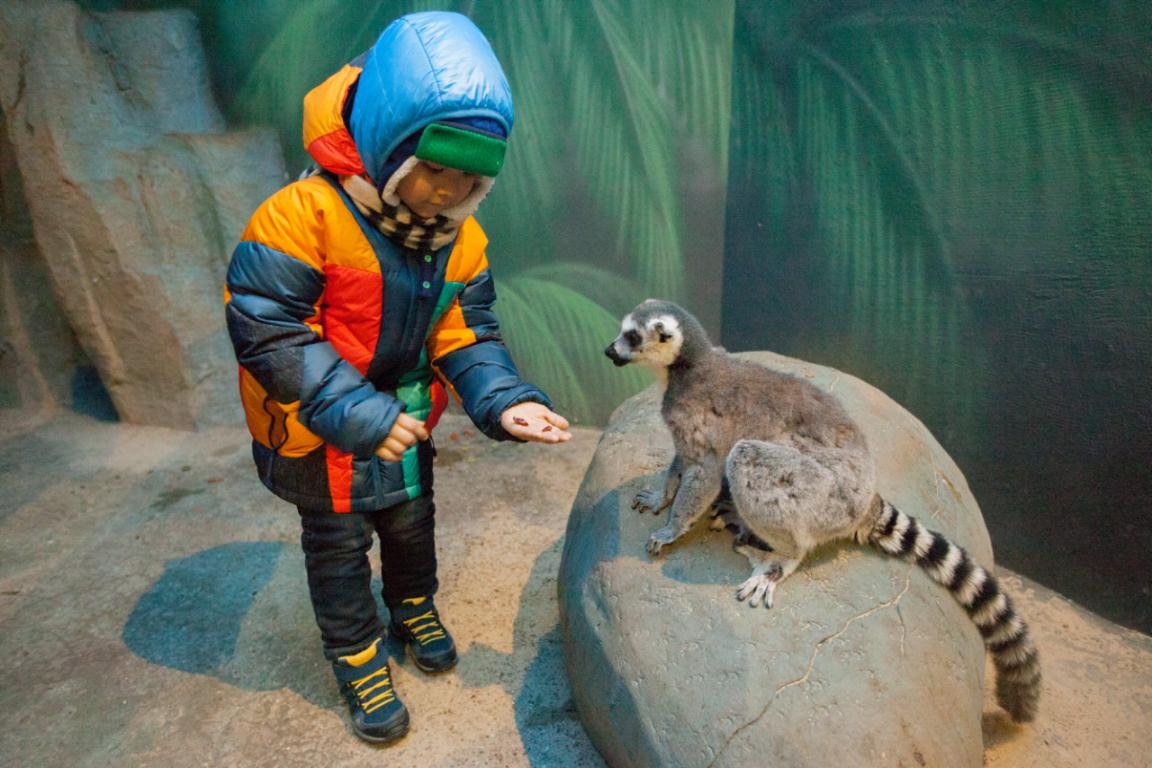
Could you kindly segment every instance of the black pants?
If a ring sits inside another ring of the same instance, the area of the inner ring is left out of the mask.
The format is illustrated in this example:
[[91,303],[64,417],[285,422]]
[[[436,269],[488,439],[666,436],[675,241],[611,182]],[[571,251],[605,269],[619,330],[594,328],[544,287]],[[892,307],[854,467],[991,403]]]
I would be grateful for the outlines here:
[[339,513],[315,512],[300,508],[302,527],[301,542],[305,557],[311,600],[322,638],[325,656],[330,660],[362,650],[383,634],[384,629],[371,588],[370,552],[374,533],[379,538],[383,603],[391,608],[406,598],[434,595],[437,588],[434,530],[435,504],[430,494],[389,508],[365,513]]

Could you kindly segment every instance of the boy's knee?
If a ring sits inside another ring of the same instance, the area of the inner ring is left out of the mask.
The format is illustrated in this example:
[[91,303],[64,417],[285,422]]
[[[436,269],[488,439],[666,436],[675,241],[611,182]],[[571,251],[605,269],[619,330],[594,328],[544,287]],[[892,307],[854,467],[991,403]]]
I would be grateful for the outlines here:
[[430,496],[422,496],[381,512],[376,529],[383,535],[402,535],[408,533],[420,534],[434,527],[435,505]]
[[302,547],[306,554],[313,554],[321,552],[342,552],[351,553],[364,552],[370,549],[372,544],[371,530],[363,516],[356,513],[346,514],[323,514],[302,516]]

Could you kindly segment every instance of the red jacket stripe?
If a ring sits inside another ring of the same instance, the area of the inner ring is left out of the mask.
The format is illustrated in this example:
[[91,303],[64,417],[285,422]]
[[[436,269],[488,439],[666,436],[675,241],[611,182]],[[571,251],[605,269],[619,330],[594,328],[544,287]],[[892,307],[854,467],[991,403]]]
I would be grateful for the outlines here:
[[337,449],[330,444],[326,444],[326,455],[328,483],[333,512],[342,513],[350,512],[352,508],[352,482],[353,478],[352,455]]

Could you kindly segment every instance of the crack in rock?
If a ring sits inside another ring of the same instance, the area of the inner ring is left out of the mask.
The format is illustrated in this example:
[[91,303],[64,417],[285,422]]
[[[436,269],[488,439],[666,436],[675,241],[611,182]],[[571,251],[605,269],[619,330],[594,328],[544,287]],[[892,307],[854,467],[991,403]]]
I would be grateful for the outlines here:
[[841,636],[854,623],[884,609],[896,606],[901,625],[901,647],[903,656],[903,641],[905,629],[903,618],[898,609],[900,601],[910,588],[912,567],[905,571],[904,587],[892,598],[848,619],[840,629],[818,641],[814,647],[803,675],[795,680],[785,683],[777,688],[758,714],[751,720],[739,726],[729,736],[705,768],[713,768],[731,744],[743,731],[759,722],[772,706],[780,693],[789,688],[805,683],[810,677],[821,649],[826,644]]
[[941,512],[944,508],[942,501],[941,485],[944,485],[950,493],[954,501],[958,502],[962,501],[962,496],[959,490],[942,469],[933,460],[932,467],[934,474],[934,481],[935,503],[932,508],[929,516],[933,519],[941,519]]

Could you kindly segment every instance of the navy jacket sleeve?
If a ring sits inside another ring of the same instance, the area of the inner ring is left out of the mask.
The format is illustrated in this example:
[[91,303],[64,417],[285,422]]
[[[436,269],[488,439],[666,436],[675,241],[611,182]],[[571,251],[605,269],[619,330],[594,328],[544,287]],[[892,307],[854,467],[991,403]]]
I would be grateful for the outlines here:
[[[493,309],[496,298],[494,285],[485,260],[481,260],[476,271],[458,295],[453,306],[437,324],[430,339],[434,364],[459,397],[465,410],[476,425],[485,435],[498,440],[516,440],[500,426],[500,416],[509,406],[528,401],[538,402],[550,408],[552,404],[547,395],[537,387],[523,381],[501,337],[498,321]],[[448,350],[440,355],[436,350]]]
[[529,401],[542,403],[551,409],[551,401],[540,389],[522,380],[505,345],[500,340],[490,339],[460,349],[441,358],[438,363],[439,369],[455,390],[470,418],[482,432],[494,440],[516,440],[500,425],[500,415],[510,406]]
[[243,240],[234,251],[227,274],[228,300],[226,307],[227,326],[238,361],[277,402],[285,403],[299,402],[299,421],[324,441],[359,456],[370,456],[388,433],[403,407],[395,397],[377,390],[305,321],[314,317],[325,287],[324,273],[317,267],[316,247],[304,232],[289,253],[260,242],[261,220],[275,214],[276,196],[255,213]]

